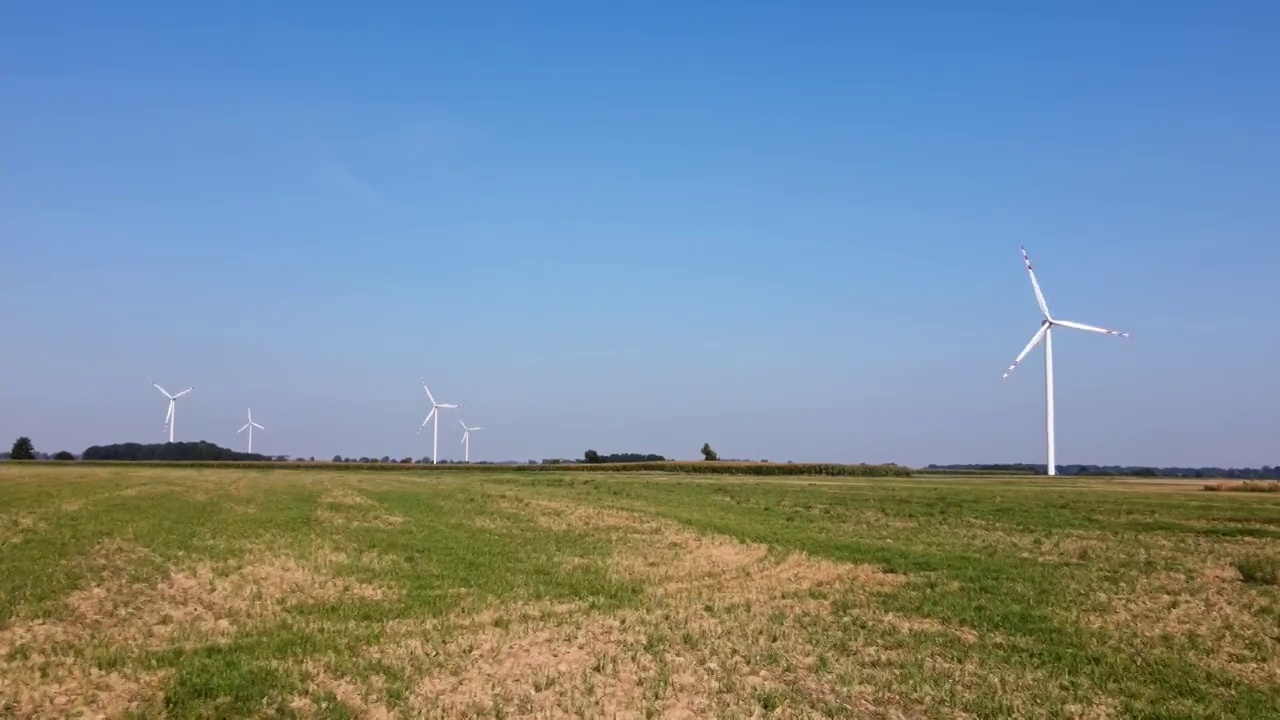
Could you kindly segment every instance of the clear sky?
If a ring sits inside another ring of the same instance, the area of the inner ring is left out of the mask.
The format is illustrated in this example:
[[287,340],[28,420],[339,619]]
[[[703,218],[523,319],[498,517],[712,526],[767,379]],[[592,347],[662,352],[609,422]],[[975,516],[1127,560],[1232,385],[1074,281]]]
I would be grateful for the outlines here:
[[292,455],[429,455],[423,377],[441,401],[465,403],[441,425],[442,457],[461,456],[459,419],[486,427],[472,439],[473,460],[578,457],[587,449],[695,458],[704,441],[729,458],[926,463],[1044,460],[1042,354],[1033,355],[1006,381],[1000,375],[1040,322],[1017,247],[1026,244],[1055,315],[1134,332],[1131,341],[1067,331],[1056,336],[1059,462],[1256,466],[1280,461],[1280,3],[1049,3],[563,3],[5,2],[0,19],[0,440],[28,434],[43,452],[123,441],[161,442],[166,400],[147,383],[196,390],[178,403],[177,437],[242,448],[245,407],[268,429],[255,435],[255,450]]

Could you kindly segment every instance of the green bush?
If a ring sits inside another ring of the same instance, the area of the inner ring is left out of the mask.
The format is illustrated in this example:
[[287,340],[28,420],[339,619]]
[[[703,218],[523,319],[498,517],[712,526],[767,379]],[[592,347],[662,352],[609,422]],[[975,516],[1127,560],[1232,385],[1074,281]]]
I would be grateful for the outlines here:
[[1260,554],[1242,557],[1235,562],[1234,566],[1240,574],[1243,581],[1247,583],[1265,585],[1280,585],[1280,558]]

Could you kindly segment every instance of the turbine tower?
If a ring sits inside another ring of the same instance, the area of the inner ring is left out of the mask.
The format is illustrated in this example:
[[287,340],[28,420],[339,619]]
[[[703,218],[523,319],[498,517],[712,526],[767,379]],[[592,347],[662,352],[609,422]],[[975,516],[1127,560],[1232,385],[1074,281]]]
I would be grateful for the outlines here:
[[444,403],[437,403],[424,381],[423,387],[432,404],[432,409],[424,420],[420,429],[425,428],[428,422],[435,418],[435,422],[433,425],[433,445],[432,464],[438,463],[438,427],[440,412],[443,409],[459,408],[461,405]]
[[470,432],[475,431],[483,430],[483,427],[468,427],[465,423],[460,420],[460,423],[464,429],[464,433],[461,441],[464,446],[464,462],[469,463],[469,438]]
[[252,420],[251,409],[248,409],[248,422],[237,431],[237,434],[246,430],[248,430],[248,453],[252,454],[252,443],[253,429],[256,428],[265,430],[265,428]]
[[190,387],[174,395],[170,394],[163,388],[152,381],[153,386],[157,388],[160,392],[168,398],[168,411],[165,420],[166,425],[168,429],[170,443],[174,442],[174,430],[176,406],[177,399],[192,391],[194,387]]
[[1035,275],[1025,248],[1023,246],[1022,253],[1038,305],[1043,317],[1041,325],[1023,350],[1005,372],[1003,377],[1007,378],[1030,351],[1042,340],[1044,341],[1045,363],[1047,460],[1047,474],[1051,476],[1056,475],[1054,413],[1053,359],[1052,352],[1052,328],[1059,327],[1074,329],[1127,338],[1131,334],[1070,321],[1055,319],[1051,315]]

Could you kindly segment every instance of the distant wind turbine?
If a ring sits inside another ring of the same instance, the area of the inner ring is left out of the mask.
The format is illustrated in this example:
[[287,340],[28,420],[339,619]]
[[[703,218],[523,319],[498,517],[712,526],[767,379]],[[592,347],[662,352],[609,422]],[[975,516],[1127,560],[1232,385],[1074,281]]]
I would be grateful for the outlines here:
[[248,409],[248,422],[237,431],[237,434],[246,430],[248,430],[248,453],[252,454],[252,443],[253,429],[256,428],[265,430],[265,428],[252,420],[251,409]]
[[176,403],[177,399],[191,392],[194,388],[190,387],[174,395],[169,393],[163,388],[152,381],[153,386],[157,388],[161,393],[167,397],[169,401],[167,414],[165,420],[166,425],[168,429],[170,443],[174,442],[174,428],[176,416]]
[[471,432],[483,430],[483,427],[468,427],[465,423],[460,420],[460,423],[464,429],[464,433],[462,437],[462,444],[464,444],[464,462],[469,462],[469,436]]
[[424,420],[420,429],[425,428],[428,422],[435,418],[435,422],[433,425],[433,443],[432,464],[438,463],[438,428],[440,413],[441,409],[450,409],[462,407],[459,404],[437,403],[424,381],[423,387],[432,404],[432,409]]
[[1030,351],[1042,340],[1044,341],[1045,363],[1047,460],[1047,475],[1056,475],[1055,452],[1053,364],[1052,347],[1052,329],[1056,326],[1127,338],[1131,334],[1074,322],[1052,318],[1028,257],[1025,247],[1022,247],[1022,253],[1038,305],[1043,315],[1041,326],[1012,364],[1005,372],[1003,377],[1007,378]]

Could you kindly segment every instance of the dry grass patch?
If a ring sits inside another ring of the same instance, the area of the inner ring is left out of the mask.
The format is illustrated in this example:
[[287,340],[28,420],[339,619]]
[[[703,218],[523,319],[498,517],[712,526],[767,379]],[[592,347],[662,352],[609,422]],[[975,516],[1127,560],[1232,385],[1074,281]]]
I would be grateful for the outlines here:
[[[919,524],[916,520],[893,516],[876,509],[866,509],[855,512],[846,524],[860,529],[873,528],[880,528],[888,530],[903,530],[917,528]],[[822,509],[822,506],[817,506],[809,511],[816,512]],[[887,532],[883,535],[898,535]]]
[[633,513],[574,503],[542,500],[530,500],[521,504],[509,503],[505,505],[506,509],[528,515],[538,524],[551,529],[562,531],[613,531],[618,530],[643,531],[660,526],[659,522]]
[[476,527],[487,530],[501,531],[511,527],[510,521],[505,518],[488,515],[479,515],[471,519],[471,524]]
[[334,504],[352,506],[378,506],[376,502],[366,497],[347,488],[336,488],[328,491],[319,499],[322,504]]
[[399,526],[406,522],[406,518],[392,514],[380,514],[361,517],[352,517],[348,515],[337,513],[322,508],[317,511],[316,517],[323,522],[337,526],[354,527],[375,527],[387,529]]
[[169,675],[164,671],[143,672],[135,669],[103,671],[77,658],[64,656],[46,657],[37,655],[20,662],[0,660],[0,709],[14,714],[5,717],[24,718],[66,718],[71,717],[114,718],[138,711],[152,701],[162,690]]
[[[413,715],[517,717],[664,717],[752,716],[768,710],[778,717],[809,716],[815,706],[873,717],[901,717],[905,703],[883,692],[832,683],[815,676],[820,654],[805,627],[830,622],[830,596],[836,592],[869,594],[893,589],[906,579],[869,566],[840,564],[795,553],[779,559],[770,555],[767,546],[694,533],[675,524],[623,512],[563,503],[535,502],[526,507],[538,523],[555,529],[606,533],[617,541],[606,568],[618,577],[645,582],[649,590],[643,607],[602,615],[577,604],[529,604],[487,608],[478,613],[427,623],[394,623],[386,629],[389,640],[372,654],[415,679],[410,705]],[[782,696],[806,698],[799,706],[788,707]]]
[[16,541],[27,535],[42,532],[46,527],[46,523],[35,513],[24,512],[0,515],[0,542]]
[[892,613],[885,613],[876,619],[901,633],[918,633],[952,634],[968,646],[977,643],[979,639],[978,633],[970,628],[949,626],[931,618],[904,616]]
[[[1112,534],[1094,531],[1073,530],[1051,535],[1040,533],[1023,532],[1012,528],[1006,528],[984,521],[969,518],[964,529],[949,538],[950,542],[961,543],[1004,554],[1014,554],[1020,557],[1041,562],[1064,564],[1085,563],[1116,554],[1120,541]],[[1126,555],[1147,553],[1147,548],[1128,544],[1122,549]]]
[[234,564],[201,562],[147,582],[130,581],[128,571],[155,559],[143,548],[109,540],[95,547],[92,558],[102,575],[95,583],[72,593],[66,600],[66,613],[60,618],[20,620],[0,629],[0,707],[7,707],[21,717],[59,717],[83,712],[89,715],[112,716],[137,707],[164,683],[164,672],[143,673],[129,669],[107,672],[95,668],[94,657],[105,651],[134,659],[145,651],[176,646],[186,647],[227,642],[233,635],[301,603],[356,599],[375,601],[392,599],[394,594],[385,588],[335,576],[325,571],[335,557],[299,558],[267,553],[253,554]]
[[1280,492],[1280,481],[1249,481],[1231,482],[1223,481],[1214,483],[1207,483],[1202,486],[1203,491],[1220,492]]
[[814,588],[833,586],[853,578],[870,587],[892,586],[904,581],[906,577],[886,573],[873,566],[838,563],[795,552],[782,558],[770,557],[768,545],[743,542],[727,536],[700,534],[675,523],[645,517],[632,513],[573,504],[541,501],[530,504],[538,524],[562,530],[586,530],[610,534],[616,541],[615,551],[608,563],[609,572],[626,579],[646,582],[652,594],[664,596],[697,595],[701,589],[716,594],[732,593],[742,597],[774,597],[803,594]]
[[386,512],[381,504],[346,488],[336,488],[325,493],[320,499],[315,515],[320,521],[337,526],[390,528],[399,526],[407,522],[405,517]]
[[112,493],[112,495],[122,497],[134,497],[146,494],[156,494],[180,487],[180,485],[155,483],[153,484],[141,484],[133,485]]
[[331,717],[335,709],[326,707],[329,696],[339,705],[346,715],[363,720],[387,720],[396,716],[381,698],[386,696],[386,682],[380,675],[358,682],[333,671],[322,663],[311,661],[306,664],[305,671],[309,696],[298,696],[288,704],[298,715],[308,718]]
[[[868,690],[853,690],[814,680],[815,653],[794,629],[780,624],[764,608],[748,609],[709,611],[693,609],[688,617],[657,608],[604,615],[580,614],[462,633],[441,641],[418,644],[401,642],[384,648],[379,657],[399,665],[408,676],[418,676],[409,704],[410,716],[567,717],[675,717],[754,716],[762,711],[761,697],[784,687],[797,688],[823,706],[837,705],[847,710],[881,708],[883,716],[895,716],[901,704]],[[797,717],[811,714],[798,707],[776,713],[777,717]],[[796,661],[774,662],[771,655]]]

